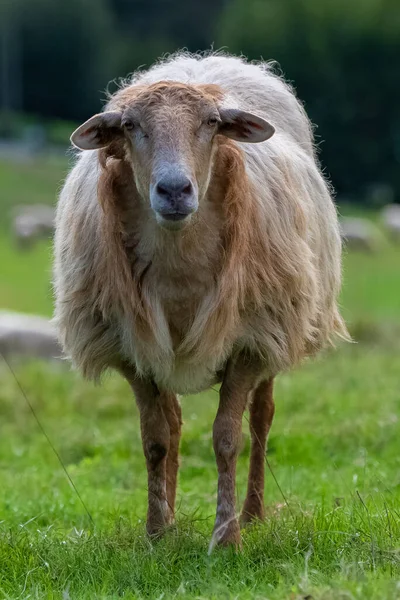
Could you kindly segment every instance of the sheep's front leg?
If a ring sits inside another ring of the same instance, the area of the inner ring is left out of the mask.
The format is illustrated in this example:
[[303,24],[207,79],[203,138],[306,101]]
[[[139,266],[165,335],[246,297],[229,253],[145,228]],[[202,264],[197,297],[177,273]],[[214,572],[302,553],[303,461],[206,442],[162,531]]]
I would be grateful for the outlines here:
[[275,410],[273,396],[273,377],[260,383],[254,392],[252,401],[250,407],[250,423],[251,445],[250,463],[247,493],[241,517],[241,522],[245,524],[253,520],[258,519],[262,520],[264,517],[264,490],[265,468],[265,457],[267,437],[271,426]]
[[123,373],[133,389],[139,410],[142,440],[148,475],[148,497],[147,530],[149,535],[160,534],[165,527],[171,522],[172,514],[168,503],[167,490],[167,458],[170,445],[170,430],[167,418],[163,409],[163,405],[166,400],[165,396],[150,379],[139,378],[131,367],[123,367]]
[[239,523],[236,517],[235,496],[236,468],[237,457],[240,449],[242,428],[242,419],[249,394],[257,384],[262,369],[258,360],[254,360],[244,355],[239,355],[236,359],[228,362],[220,392],[220,402],[213,429],[213,441],[218,471],[218,493],[216,517],[213,536],[219,544],[226,545],[232,544],[237,546],[241,543]]
[[136,397],[140,413],[141,434],[148,475],[148,497],[147,530],[149,535],[159,534],[171,521],[172,515],[168,502],[167,491],[167,460],[170,442],[170,433],[168,423],[161,405],[160,396],[156,395],[150,403],[147,399],[141,400],[140,395]]
[[170,430],[170,442],[169,451],[167,457],[166,471],[167,485],[167,497],[172,519],[174,516],[178,469],[179,469],[179,447],[181,434],[182,418],[181,409],[178,398],[172,393],[162,394],[163,408]]

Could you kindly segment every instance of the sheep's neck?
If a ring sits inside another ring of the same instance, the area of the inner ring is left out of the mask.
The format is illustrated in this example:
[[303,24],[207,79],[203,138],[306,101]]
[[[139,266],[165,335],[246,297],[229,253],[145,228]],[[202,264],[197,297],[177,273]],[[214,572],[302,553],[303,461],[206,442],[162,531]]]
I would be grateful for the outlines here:
[[130,215],[129,223],[135,223],[126,229],[124,242],[135,279],[140,282],[142,293],[145,297],[150,298],[157,310],[162,310],[168,323],[174,349],[180,346],[190,328],[203,302],[215,293],[216,280],[221,267],[222,250],[221,243],[221,216],[215,206],[205,199],[193,220],[187,227],[180,231],[166,231],[157,224],[153,215],[149,214],[149,210],[141,205],[134,207],[135,215]]

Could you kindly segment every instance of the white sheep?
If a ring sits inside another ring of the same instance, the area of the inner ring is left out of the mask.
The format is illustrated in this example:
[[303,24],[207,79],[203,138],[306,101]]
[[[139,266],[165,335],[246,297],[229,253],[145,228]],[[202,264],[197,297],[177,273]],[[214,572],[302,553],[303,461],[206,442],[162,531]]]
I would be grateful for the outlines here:
[[215,541],[224,544],[240,544],[240,534],[235,512],[235,466],[240,444],[242,415],[249,400],[252,443],[248,490],[242,515],[243,521],[263,517],[264,453],[274,410],[272,386],[274,376],[314,354],[335,336],[348,337],[337,307],[341,276],[341,243],[334,204],[315,157],[310,121],[290,88],[266,63],[250,64],[243,59],[217,54],[204,57],[180,53],[125,82],[103,111],[80,126],[70,138],[83,151],[66,182],[58,204],[55,244],[56,323],[65,350],[87,378],[98,378],[107,367],[119,370],[132,385],[139,408],[144,451],[148,470],[148,533],[156,534],[173,519],[181,419],[177,393],[198,392],[221,380],[220,403],[212,434],[219,475]]
[[32,246],[38,239],[48,238],[52,236],[54,232],[54,224],[55,212],[53,207],[39,204],[35,205],[25,205],[19,206],[14,210],[13,227],[13,235],[16,242],[19,247],[24,249]]

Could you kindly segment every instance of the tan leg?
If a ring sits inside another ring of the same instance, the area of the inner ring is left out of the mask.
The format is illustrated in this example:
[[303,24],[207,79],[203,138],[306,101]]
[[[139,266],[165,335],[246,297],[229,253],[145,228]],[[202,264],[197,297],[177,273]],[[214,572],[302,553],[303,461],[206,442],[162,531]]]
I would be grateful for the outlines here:
[[224,545],[240,545],[240,533],[239,524],[236,515],[235,498],[236,464],[241,442],[242,418],[246,405],[248,396],[254,387],[259,377],[261,369],[259,364],[241,355],[234,362],[229,360],[220,393],[220,402],[213,429],[213,439],[218,471],[218,493],[216,517],[214,535],[217,543]]
[[253,520],[258,519],[262,520],[264,517],[264,492],[265,456],[267,439],[273,418],[275,409],[273,398],[273,377],[271,379],[264,381],[256,388],[250,408],[250,423],[251,445],[250,466],[249,471],[247,493],[240,521],[244,524]]
[[175,394],[169,393],[162,394],[163,402],[163,410],[169,426],[170,432],[170,441],[169,450],[167,456],[166,472],[167,486],[167,500],[173,517],[175,510],[175,503],[178,471],[179,465],[179,446],[181,434],[181,429],[182,421],[180,404]]
[[151,380],[138,377],[132,367],[123,367],[121,370],[133,389],[139,410],[143,448],[148,472],[148,498],[147,531],[150,536],[161,533],[165,526],[170,523],[172,515],[168,502],[167,493],[167,457],[170,446],[170,428],[163,407],[165,403],[165,395],[161,394],[156,386]]

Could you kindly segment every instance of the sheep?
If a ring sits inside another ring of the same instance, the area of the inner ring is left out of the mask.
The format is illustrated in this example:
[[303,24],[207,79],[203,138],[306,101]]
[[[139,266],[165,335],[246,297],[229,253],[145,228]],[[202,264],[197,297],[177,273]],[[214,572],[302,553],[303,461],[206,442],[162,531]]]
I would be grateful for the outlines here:
[[17,207],[14,212],[13,227],[13,235],[17,246],[21,249],[26,249],[32,246],[37,240],[51,237],[54,232],[54,207],[38,204],[36,205],[25,205]]
[[82,152],[67,179],[59,200],[56,220],[54,281],[56,301],[55,319],[64,350],[85,377],[96,380],[109,368],[119,371],[131,385],[139,410],[143,447],[148,473],[147,534],[158,535],[173,521],[182,418],[177,394],[197,393],[220,381],[220,403],[213,427],[213,442],[218,471],[218,498],[213,539],[217,544],[240,546],[240,526],[235,507],[235,468],[241,440],[242,414],[250,403],[251,455],[247,494],[241,518],[242,524],[264,517],[264,457],[267,437],[274,413],[273,382],[276,375],[313,355],[336,337],[348,338],[337,304],[341,275],[341,244],[337,216],[330,188],[317,165],[310,122],[291,88],[266,63],[252,64],[230,55],[212,54],[203,56],[179,53],[124,82],[101,113],[90,118],[72,134],[71,141]]

